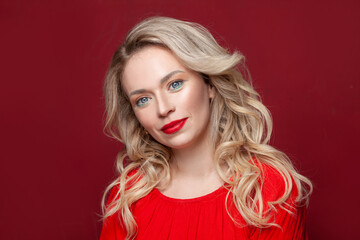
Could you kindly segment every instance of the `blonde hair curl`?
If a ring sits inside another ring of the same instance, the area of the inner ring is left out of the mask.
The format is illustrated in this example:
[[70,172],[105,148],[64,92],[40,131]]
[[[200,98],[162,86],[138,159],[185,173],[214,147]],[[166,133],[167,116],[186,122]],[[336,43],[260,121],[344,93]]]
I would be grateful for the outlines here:
[[[170,178],[169,160],[171,155],[171,150],[153,139],[145,131],[136,118],[128,99],[121,85],[122,73],[128,59],[135,53],[144,47],[154,45],[165,47],[175,54],[181,63],[188,68],[201,74],[206,82],[212,85],[217,90],[211,106],[211,117],[210,122],[212,139],[215,150],[215,159],[218,173],[229,189],[228,198],[232,192],[232,202],[247,224],[262,228],[275,225],[270,219],[270,211],[277,205],[291,212],[287,203],[295,183],[298,193],[295,201],[299,204],[308,204],[308,198],[312,191],[312,186],[310,181],[296,171],[286,155],[270,146],[269,142],[272,129],[272,120],[269,111],[262,103],[259,95],[248,81],[243,78],[243,74],[248,74],[243,55],[238,52],[230,53],[219,45],[208,30],[198,24],[165,17],[154,17],[142,21],[130,31],[125,41],[115,52],[108,71],[105,83],[106,119],[105,127],[110,135],[123,143],[125,147],[119,154],[117,161],[117,169],[120,176],[108,186],[103,196],[102,205],[104,219],[118,212],[127,235],[127,239],[131,239],[136,235],[137,229],[136,223],[131,212],[131,205],[148,194],[156,187],[161,188],[160,183],[168,182]],[[284,193],[277,201],[265,203],[261,193],[263,181],[261,164],[268,165],[280,173],[284,181],[285,189]],[[110,203],[106,205],[105,200],[108,192],[115,187],[118,191]],[[232,220],[237,221],[229,214]]]

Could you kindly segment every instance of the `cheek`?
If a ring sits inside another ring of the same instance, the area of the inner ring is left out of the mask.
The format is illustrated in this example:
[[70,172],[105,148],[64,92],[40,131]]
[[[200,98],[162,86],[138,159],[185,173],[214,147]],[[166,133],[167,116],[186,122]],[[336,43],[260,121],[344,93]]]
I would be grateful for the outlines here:
[[207,91],[208,90],[204,88],[199,86],[197,88],[193,88],[190,92],[189,90],[185,96],[183,96],[184,102],[184,103],[188,109],[194,109],[201,112],[204,110],[208,109],[209,105],[209,96]]
[[147,128],[147,125],[148,121],[146,121],[145,116],[146,115],[141,112],[136,112],[135,110],[135,115],[140,124],[145,128]]
[[150,108],[146,109],[142,109],[141,111],[135,111],[135,115],[139,122],[145,129],[149,131],[153,127],[156,122],[156,120],[154,117]]

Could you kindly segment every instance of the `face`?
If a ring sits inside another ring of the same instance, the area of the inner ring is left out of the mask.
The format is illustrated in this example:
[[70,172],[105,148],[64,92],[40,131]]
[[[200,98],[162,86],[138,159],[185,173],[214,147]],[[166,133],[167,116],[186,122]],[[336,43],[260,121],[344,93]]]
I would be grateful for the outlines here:
[[201,75],[184,67],[170,51],[160,47],[154,46],[150,46],[143,49],[133,55],[128,61],[124,69],[122,83],[124,89],[130,100],[134,112],[138,120],[151,136],[159,142],[171,148],[176,149],[185,148],[204,140],[208,137],[208,130],[210,115],[210,106],[209,99],[214,96],[214,90],[210,85],[206,84]]

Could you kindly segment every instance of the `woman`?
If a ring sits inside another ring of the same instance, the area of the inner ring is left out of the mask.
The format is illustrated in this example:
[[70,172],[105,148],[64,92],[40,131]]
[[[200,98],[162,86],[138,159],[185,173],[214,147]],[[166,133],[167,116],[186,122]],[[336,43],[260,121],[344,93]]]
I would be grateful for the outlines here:
[[[111,135],[123,143],[125,147],[118,157],[117,166],[120,175],[106,190],[103,200],[104,221],[101,239],[306,239],[305,211],[312,188],[309,180],[295,171],[285,154],[268,145],[272,128],[272,121],[269,113],[250,83],[242,77],[247,74],[242,55],[236,52],[231,54],[218,45],[210,33],[198,24],[162,17],[154,17],[143,21],[131,30],[122,46],[115,52],[105,82],[106,109],[107,113],[106,127]],[[110,197],[105,205],[105,196],[111,191]]]

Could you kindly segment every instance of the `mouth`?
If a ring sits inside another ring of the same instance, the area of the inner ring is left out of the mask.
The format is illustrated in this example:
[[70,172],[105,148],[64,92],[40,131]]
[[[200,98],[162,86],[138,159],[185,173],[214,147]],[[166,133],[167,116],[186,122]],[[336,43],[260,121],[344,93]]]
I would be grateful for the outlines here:
[[172,134],[180,130],[184,125],[188,118],[184,118],[182,119],[176,120],[169,123],[165,125],[161,128],[161,132],[162,131],[167,134]]

